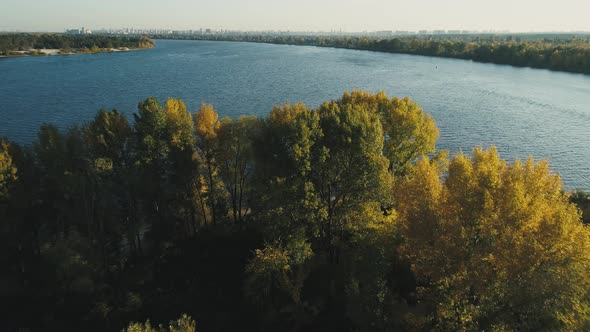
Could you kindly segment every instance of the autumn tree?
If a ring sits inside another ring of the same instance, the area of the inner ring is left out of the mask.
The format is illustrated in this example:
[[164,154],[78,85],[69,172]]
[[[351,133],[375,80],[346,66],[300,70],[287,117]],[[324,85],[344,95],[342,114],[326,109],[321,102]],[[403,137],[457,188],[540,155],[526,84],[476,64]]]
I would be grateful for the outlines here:
[[202,104],[198,112],[194,114],[194,118],[196,137],[196,143],[198,155],[203,166],[198,191],[201,201],[207,201],[210,209],[210,214],[213,224],[216,224],[223,206],[223,186],[219,177],[218,163],[216,157],[218,146],[218,130],[220,126],[219,117],[213,106],[208,104]]
[[187,314],[183,314],[180,318],[176,320],[170,321],[167,327],[165,327],[161,324],[157,326],[153,326],[148,319],[145,323],[140,323],[134,322],[130,323],[126,329],[122,330],[122,332],[196,332],[196,324],[194,320]]
[[452,158],[445,180],[441,180],[442,172],[436,163],[423,159],[413,168],[412,174],[398,181],[394,192],[396,205],[404,241],[400,250],[412,263],[416,276],[421,282],[421,300],[433,309],[434,323],[439,330],[583,330],[588,328],[590,285],[587,277],[590,272],[590,232],[580,221],[580,213],[568,200],[568,195],[562,191],[560,177],[551,173],[545,161],[537,163],[530,159],[523,163],[519,161],[509,165],[500,159],[495,148],[487,150],[474,149],[472,158],[461,154]]
[[170,200],[169,204],[174,205],[171,212],[173,217],[177,220],[177,227],[181,229],[180,232],[184,236],[194,235],[197,230],[200,218],[201,213],[198,213],[197,208],[198,202],[195,193],[198,189],[198,184],[199,178],[197,157],[195,144],[196,142],[193,118],[191,113],[187,111],[186,106],[182,100],[170,98],[165,102],[166,122],[166,138],[170,149],[168,157],[169,164],[166,190],[169,192]]
[[13,163],[11,155],[9,153],[9,144],[1,139],[0,141],[0,199],[8,195],[8,187],[10,183],[16,180],[17,169]]
[[192,116],[187,110],[185,103],[179,99],[170,98],[165,102],[166,122],[166,126],[167,138],[171,146],[181,151],[193,149],[195,144],[194,127]]

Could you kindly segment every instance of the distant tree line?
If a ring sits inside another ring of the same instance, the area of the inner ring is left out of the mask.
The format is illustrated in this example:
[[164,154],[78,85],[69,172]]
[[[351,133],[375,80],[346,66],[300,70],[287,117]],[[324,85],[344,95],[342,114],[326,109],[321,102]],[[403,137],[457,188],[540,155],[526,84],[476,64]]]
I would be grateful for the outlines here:
[[91,50],[119,48],[149,48],[154,46],[155,42],[147,37],[131,36],[86,35],[52,34],[11,33],[9,34],[0,34],[0,55],[10,55],[15,51],[27,51],[31,49],[58,49],[67,52],[82,50]]
[[295,36],[249,35],[200,35],[171,37],[167,36],[158,36],[158,38],[183,38],[213,40],[238,41],[342,48],[440,57],[465,59],[474,61],[525,67],[541,68],[559,71],[590,74],[590,37],[586,35],[573,36],[565,35],[493,35],[411,36],[390,38],[341,36]]
[[[131,120],[115,110],[100,110],[91,122],[66,130],[44,124],[31,147],[1,141],[0,152],[0,301],[2,330],[107,331],[293,331],[543,331],[582,331],[590,328],[590,229],[582,223],[580,211],[570,201],[588,202],[587,195],[563,192],[560,180],[543,161],[504,162],[493,147],[451,157],[434,147],[439,134],[433,119],[411,100],[355,91],[311,109],[302,104],[276,106],[266,117],[219,118],[213,106],[205,104],[192,114],[181,100],[170,98],[163,105],[153,97],[141,101]],[[171,322],[164,327],[149,322]]]

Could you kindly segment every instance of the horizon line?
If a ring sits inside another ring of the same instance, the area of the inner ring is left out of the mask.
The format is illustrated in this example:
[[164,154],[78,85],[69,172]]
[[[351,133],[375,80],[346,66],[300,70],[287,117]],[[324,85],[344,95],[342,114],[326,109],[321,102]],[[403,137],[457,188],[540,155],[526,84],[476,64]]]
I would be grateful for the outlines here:
[[542,30],[514,31],[506,29],[491,29],[481,30],[459,29],[430,29],[408,30],[399,29],[395,30],[387,29],[355,31],[345,31],[341,29],[321,30],[274,29],[228,29],[220,28],[216,29],[210,28],[179,29],[155,27],[146,28],[126,27],[104,28],[71,27],[73,28],[65,28],[60,31],[52,30],[6,29],[0,29],[0,33],[65,33],[69,30],[83,28],[100,33],[111,31],[148,31],[158,31],[171,33],[178,32],[190,32],[195,33],[208,31],[212,34],[227,33],[306,33],[315,34],[319,33],[342,34],[361,34],[380,33],[403,34],[451,34],[455,33],[468,34],[539,34],[543,33],[556,34],[566,34],[571,33],[586,34],[590,34],[590,30]]

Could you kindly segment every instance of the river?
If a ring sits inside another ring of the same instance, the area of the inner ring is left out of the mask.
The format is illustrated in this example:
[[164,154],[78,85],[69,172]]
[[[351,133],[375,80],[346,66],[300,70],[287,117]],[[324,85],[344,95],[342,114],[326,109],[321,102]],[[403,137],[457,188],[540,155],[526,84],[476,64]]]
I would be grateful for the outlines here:
[[382,90],[391,96],[409,96],[434,117],[441,132],[437,148],[469,152],[473,147],[495,145],[504,159],[526,158],[531,154],[537,159],[548,159],[553,170],[561,175],[567,189],[590,189],[590,76],[500,65],[476,63],[471,61],[340,49],[248,43],[158,40],[154,49],[106,54],[10,58],[0,59],[0,135],[20,143],[29,144],[35,139],[38,127],[44,123],[51,123],[63,128],[90,120],[100,108],[115,108],[131,116],[139,101],[153,95],[163,101],[168,97],[182,98],[191,110],[197,110],[202,102],[214,103],[221,116],[266,115],[275,104],[301,101],[312,107],[318,106],[322,101],[339,98],[345,90],[360,89],[376,92]]

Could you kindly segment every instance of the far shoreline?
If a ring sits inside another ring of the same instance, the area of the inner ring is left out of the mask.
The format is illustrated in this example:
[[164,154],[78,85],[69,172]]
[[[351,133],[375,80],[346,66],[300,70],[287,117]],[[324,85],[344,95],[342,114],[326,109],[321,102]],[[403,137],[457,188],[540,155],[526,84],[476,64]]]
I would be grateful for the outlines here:
[[[434,42],[438,47],[446,42],[454,42],[467,44],[472,43],[481,43],[475,46],[484,48],[507,47],[512,53],[519,48],[531,46],[531,50],[538,46],[536,43],[544,43],[543,39],[534,39],[512,42],[512,35],[507,35],[504,40],[496,40],[490,39],[481,41],[468,38],[485,37],[487,35],[473,35],[468,37],[457,35],[451,35],[445,38],[438,36],[406,36],[391,38],[365,37],[354,36],[350,37],[340,36],[313,36],[309,35],[277,36],[251,35],[203,35],[175,36],[163,35],[151,35],[150,37],[156,39],[181,40],[188,40],[240,42],[279,45],[302,46],[355,50],[394,54],[402,54],[451,59],[455,59],[499,65],[506,65],[518,68],[530,68],[585,75],[590,75],[590,64],[580,67],[575,67],[572,61],[555,65],[550,60],[546,53],[554,49],[558,50],[572,48],[576,51],[583,53],[586,47],[590,53],[590,38],[587,44],[572,45],[571,41],[563,39],[557,40],[552,44],[548,44],[535,55],[537,59],[546,59],[537,63],[526,60],[520,61],[515,60],[516,55],[509,59],[502,59],[498,53],[491,53],[484,57],[478,57],[468,53],[462,54],[455,54],[451,52],[429,53],[430,49],[427,43]],[[408,44],[415,40],[418,44],[414,49],[394,48],[382,43],[387,42],[392,42],[396,40],[400,43],[404,42]],[[515,34],[518,39],[521,35]],[[486,38],[495,37],[491,35]],[[435,37],[439,39],[431,39]]]
[[145,50],[150,48],[135,48],[121,47],[119,48],[109,48],[107,49],[103,48],[96,50],[75,50],[65,51],[62,49],[30,49],[26,51],[10,51],[14,54],[6,55],[0,55],[0,58],[8,58],[31,57],[60,56],[75,55],[85,54],[114,53],[136,51]]

